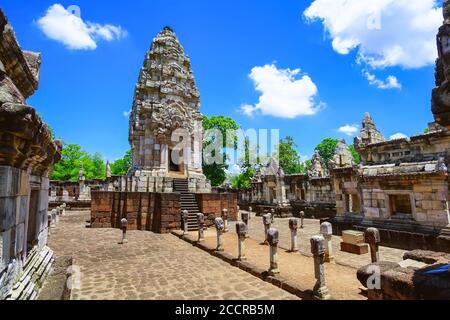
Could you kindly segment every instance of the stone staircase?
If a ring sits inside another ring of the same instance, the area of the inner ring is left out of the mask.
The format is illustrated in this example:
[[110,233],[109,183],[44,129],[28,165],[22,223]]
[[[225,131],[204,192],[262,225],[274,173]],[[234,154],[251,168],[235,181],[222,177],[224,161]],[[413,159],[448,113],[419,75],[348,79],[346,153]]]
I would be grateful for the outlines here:
[[197,219],[197,215],[200,211],[196,199],[195,194],[189,192],[188,183],[188,179],[174,179],[173,186],[174,192],[180,193],[180,201],[181,211],[187,210],[189,212],[188,219],[188,231],[197,231],[198,229]]

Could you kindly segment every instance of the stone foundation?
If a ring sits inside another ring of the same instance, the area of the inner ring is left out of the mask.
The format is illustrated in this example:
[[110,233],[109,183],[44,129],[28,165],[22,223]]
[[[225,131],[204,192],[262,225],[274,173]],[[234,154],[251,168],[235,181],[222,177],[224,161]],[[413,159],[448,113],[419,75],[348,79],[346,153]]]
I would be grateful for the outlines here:
[[[181,230],[181,222],[180,194],[176,193],[155,193],[133,192],[108,192],[92,191],[91,212],[91,228],[120,228],[120,220],[127,217],[129,230],[145,230],[157,233],[169,233],[174,230]],[[211,216],[212,220],[216,217],[220,216],[222,209],[229,209],[230,220],[237,220],[237,199],[235,194],[197,194],[196,196],[200,209],[207,217]],[[212,226],[212,222],[207,224]]]
[[342,236],[342,231],[349,230],[365,231],[367,228],[372,227],[379,229],[381,238],[381,245],[389,247],[407,250],[421,249],[426,250],[450,252],[450,230],[447,228],[437,229],[424,226],[416,222],[406,221],[408,222],[396,221],[376,221],[365,219],[361,216],[339,216],[327,221],[332,222],[333,228],[333,233],[338,236]]

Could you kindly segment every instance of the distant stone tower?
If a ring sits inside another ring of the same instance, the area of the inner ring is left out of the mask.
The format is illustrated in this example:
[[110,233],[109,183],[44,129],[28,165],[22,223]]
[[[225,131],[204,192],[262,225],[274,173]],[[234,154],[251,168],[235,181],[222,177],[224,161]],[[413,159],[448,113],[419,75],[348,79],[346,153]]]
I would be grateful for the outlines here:
[[386,141],[381,132],[377,129],[373,120],[370,114],[366,113],[363,120],[362,124],[362,128],[359,136],[354,139],[354,144],[357,149],[363,148],[370,144],[377,143]]
[[[133,167],[129,174],[128,190],[135,191],[164,192],[172,192],[174,179],[188,180],[190,192],[209,192],[211,188],[202,170],[202,138],[203,134],[202,117],[200,110],[200,94],[196,85],[189,58],[185,53],[175,34],[171,28],[165,27],[153,41],[150,51],[146,55],[136,87],[131,115],[130,114],[129,140],[133,150]],[[184,148],[179,150],[180,141],[183,141]]]

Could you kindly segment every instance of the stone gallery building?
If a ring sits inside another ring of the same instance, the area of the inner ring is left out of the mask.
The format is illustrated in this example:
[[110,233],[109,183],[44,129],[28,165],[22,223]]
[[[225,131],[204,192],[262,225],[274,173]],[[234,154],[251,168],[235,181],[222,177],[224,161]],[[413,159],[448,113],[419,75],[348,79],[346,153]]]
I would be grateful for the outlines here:
[[232,193],[211,193],[211,185],[203,173],[202,164],[202,139],[203,135],[202,116],[200,112],[200,94],[195,82],[189,59],[172,29],[167,26],[157,35],[145,57],[136,87],[130,119],[129,140],[133,150],[133,163],[120,192],[110,192],[95,191],[91,192],[92,199],[91,210],[91,227],[120,227],[120,220],[127,217],[129,229],[147,230],[164,233],[181,228],[181,212],[185,210],[189,212],[188,226],[192,231],[197,228],[197,213],[203,213],[207,219],[207,224],[212,225],[215,217],[220,216],[223,209],[227,209],[231,220],[237,220],[237,195]]
[[26,105],[26,100],[38,87],[41,58],[40,54],[21,50],[14,33],[3,12],[0,9],[0,173],[0,300],[9,298],[18,299],[28,299],[36,297],[39,289],[52,264],[53,254],[47,246],[48,224],[47,211],[48,207],[49,175],[55,162],[60,159],[61,144],[53,141],[51,132],[32,107]]

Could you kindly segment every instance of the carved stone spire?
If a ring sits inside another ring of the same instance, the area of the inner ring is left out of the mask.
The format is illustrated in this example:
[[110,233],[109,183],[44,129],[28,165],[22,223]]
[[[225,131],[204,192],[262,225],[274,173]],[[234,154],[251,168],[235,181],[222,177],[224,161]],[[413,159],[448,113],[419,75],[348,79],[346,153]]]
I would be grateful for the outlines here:
[[435,70],[436,86],[432,92],[432,110],[435,120],[439,125],[450,128],[450,86],[449,82],[450,78],[450,0],[444,0],[443,11],[444,23],[440,28],[437,37],[437,42],[438,58],[436,62],[436,72]]
[[445,21],[447,21],[450,17],[450,0],[444,0],[443,9],[443,16]]
[[377,143],[385,141],[384,137],[381,133],[376,127],[371,115],[367,112],[364,117],[362,124],[362,128],[359,136],[355,138],[354,143],[356,148],[362,148],[370,144]]

